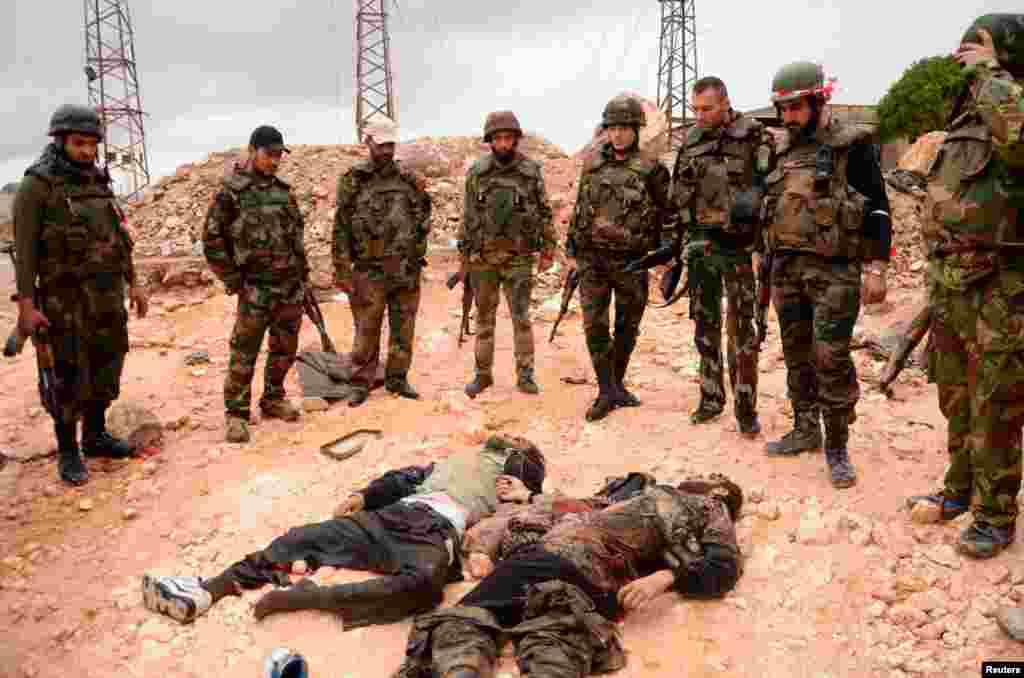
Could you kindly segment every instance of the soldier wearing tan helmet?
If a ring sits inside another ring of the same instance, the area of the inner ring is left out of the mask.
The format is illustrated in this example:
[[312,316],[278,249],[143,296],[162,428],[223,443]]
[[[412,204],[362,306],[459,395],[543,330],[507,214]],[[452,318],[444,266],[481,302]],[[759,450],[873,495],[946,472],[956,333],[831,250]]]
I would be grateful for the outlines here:
[[387,390],[401,397],[418,400],[419,395],[408,382],[415,337],[415,324],[421,296],[421,272],[425,261],[432,203],[422,178],[400,165],[394,158],[398,135],[397,125],[388,118],[380,117],[371,120],[362,131],[371,158],[355,165],[339,178],[332,250],[337,287],[349,295],[356,326],[350,382],[354,390],[349,402],[350,407],[360,406],[367,400],[379,363],[382,323],[386,311],[391,325],[385,374]]
[[[585,415],[588,422],[605,418],[615,407],[638,407],[641,402],[624,387],[625,374],[638,337],[640,324],[648,301],[648,274],[646,270],[625,272],[626,266],[660,244],[663,225],[672,218],[673,210],[669,199],[670,179],[668,170],[654,157],[642,152],[639,147],[639,128],[647,122],[640,102],[628,96],[617,96],[606,105],[602,121],[609,140],[582,166],[577,201],[570,225],[566,246],[567,255],[577,261],[580,277],[580,295],[587,345],[599,386],[598,396]],[[609,317],[613,296],[615,307],[615,336],[611,336]]]
[[464,216],[459,235],[462,272],[473,274],[478,312],[476,327],[475,378],[464,389],[471,399],[493,384],[496,314],[500,291],[504,291],[512,319],[518,390],[532,395],[539,392],[534,373],[534,341],[529,312],[536,254],[541,253],[537,267],[541,272],[551,267],[557,239],[552,224],[552,214],[547,198],[541,165],[520,152],[517,147],[523,134],[518,120],[511,110],[489,113],[485,123],[483,140],[491,146],[492,152],[478,160],[466,175]]
[[[53,399],[44,400],[56,426],[59,476],[67,484],[82,485],[88,481],[88,471],[81,457],[128,457],[135,453],[134,447],[109,435],[105,427],[105,412],[118,395],[125,357],[129,349],[125,292],[141,318],[146,315],[149,300],[136,278],[132,257],[133,243],[122,222],[107,171],[96,166],[98,147],[105,133],[95,109],[77,105],[63,105],[52,115],[48,132],[53,139],[37,162],[27,169],[15,199],[13,217],[17,252],[18,326],[25,337],[45,330],[53,351],[55,379]],[[83,421],[80,447],[77,432],[79,416]]]
[[772,257],[772,301],[778,317],[787,373],[788,394],[794,411],[794,428],[779,440],[768,443],[765,451],[772,456],[790,456],[822,446],[821,418],[825,427],[824,445],[832,486],[842,489],[856,484],[856,472],[848,457],[849,428],[860,393],[849,345],[862,302],[883,302],[886,292],[885,278],[891,243],[891,227],[885,186],[868,131],[832,119],[828,105],[832,88],[819,64],[798,61],[781,68],[772,80],[772,98],[788,133],[773,151],[769,146],[758,157],[766,188],[764,230],[765,244]]

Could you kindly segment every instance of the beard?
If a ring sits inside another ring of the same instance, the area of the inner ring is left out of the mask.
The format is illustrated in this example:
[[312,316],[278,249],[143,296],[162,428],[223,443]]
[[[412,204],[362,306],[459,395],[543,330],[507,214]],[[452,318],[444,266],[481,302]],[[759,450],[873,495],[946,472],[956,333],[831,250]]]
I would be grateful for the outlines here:
[[493,154],[498,161],[503,164],[508,164],[515,157],[516,151],[514,148],[507,151],[501,151],[493,150]]

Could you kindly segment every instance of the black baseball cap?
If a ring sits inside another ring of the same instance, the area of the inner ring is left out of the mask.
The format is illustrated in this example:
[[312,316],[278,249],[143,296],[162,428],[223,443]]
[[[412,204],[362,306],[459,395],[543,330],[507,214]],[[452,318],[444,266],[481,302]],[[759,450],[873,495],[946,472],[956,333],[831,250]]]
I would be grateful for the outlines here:
[[255,129],[250,137],[249,145],[256,149],[263,148],[273,151],[281,150],[290,154],[290,149],[284,146],[284,141],[281,132],[274,127],[267,125],[263,125]]

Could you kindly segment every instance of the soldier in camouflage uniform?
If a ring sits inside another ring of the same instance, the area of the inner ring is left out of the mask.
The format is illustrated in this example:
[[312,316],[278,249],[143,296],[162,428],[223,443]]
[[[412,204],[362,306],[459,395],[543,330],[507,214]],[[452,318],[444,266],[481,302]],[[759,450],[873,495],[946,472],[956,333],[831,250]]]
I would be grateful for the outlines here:
[[230,360],[224,387],[226,415],[226,441],[238,443],[248,441],[251,398],[251,384],[264,334],[269,334],[263,393],[259,406],[264,417],[295,421],[301,414],[286,398],[284,379],[295,361],[303,312],[303,300],[309,269],[304,246],[304,221],[295,198],[288,184],[275,175],[286,149],[281,133],[272,126],[260,126],[250,137],[248,163],[237,166],[224,180],[207,213],[203,233],[205,256],[212,270],[224,284],[229,294],[238,294],[237,316],[230,343]]
[[524,156],[517,150],[522,131],[516,116],[510,110],[490,113],[485,122],[483,140],[491,145],[492,153],[478,160],[466,175],[464,213],[459,236],[462,273],[473,273],[478,313],[476,326],[475,379],[464,388],[471,399],[493,384],[492,366],[494,359],[496,312],[502,288],[512,317],[518,389],[528,395],[540,392],[534,378],[534,338],[529,314],[535,254],[541,252],[538,269],[545,272],[552,264],[556,237],[540,164]]
[[673,175],[672,196],[681,224],[689,229],[690,313],[695,322],[695,343],[700,354],[701,394],[699,406],[691,415],[691,423],[702,423],[715,418],[722,412],[725,402],[721,342],[723,292],[729,297],[726,317],[728,370],[733,391],[734,411],[740,432],[754,436],[761,430],[756,411],[759,347],[754,324],[756,287],[751,255],[758,238],[756,218],[734,214],[737,195],[755,190],[755,157],[763,132],[762,124],[732,111],[725,83],[717,77],[706,77],[694,83],[692,108],[698,118],[677,158]]
[[948,134],[930,171],[922,224],[929,260],[929,291],[933,311],[928,368],[930,380],[937,383],[940,408],[948,420],[949,465],[942,490],[932,495],[910,497],[909,504],[925,501],[939,505],[941,520],[950,520],[970,509],[974,523],[960,535],[959,548],[965,555],[983,558],[996,555],[1014,540],[1018,492],[1021,485],[1022,428],[1024,424],[1024,248],[1024,229],[1018,212],[1024,205],[1024,145],[1021,138],[1024,101],[1024,15],[983,15],[968,29],[955,56],[964,68],[964,90],[954,106],[947,128]]
[[[75,105],[61,106],[50,119],[49,134],[54,138],[37,162],[27,169],[16,195],[13,212],[17,257],[17,281],[20,331],[27,336],[45,328],[54,353],[57,388],[57,412],[52,412],[58,444],[59,476],[66,484],[81,485],[88,481],[88,471],[81,456],[123,458],[134,454],[134,448],[106,433],[105,412],[118,395],[128,343],[125,283],[129,285],[128,296],[142,318],[148,309],[147,296],[137,281],[132,258],[133,241],[125,229],[111,186],[109,174],[95,165],[98,143],[104,138],[101,123],[94,109]],[[81,447],[78,440],[77,421],[83,419]]]
[[693,598],[720,598],[734,587],[743,570],[734,524],[742,504],[742,490],[722,475],[688,479],[676,487],[657,485],[632,498],[600,511],[569,507],[545,534],[543,526],[533,542],[519,540],[519,546],[455,606],[417,617],[410,633],[405,662],[393,678],[493,678],[499,637],[513,639],[520,675],[536,678],[557,678],[615,671],[625,666],[626,658],[614,620],[624,611],[634,611],[670,589]]
[[384,314],[388,313],[390,333],[386,373],[386,390],[405,398],[418,399],[419,395],[408,382],[415,337],[415,325],[421,294],[421,270],[424,265],[432,204],[423,179],[400,165],[394,158],[398,134],[396,125],[387,118],[378,118],[367,125],[364,132],[371,159],[355,165],[339,178],[333,242],[333,254],[336,283],[339,288],[349,294],[356,323],[356,334],[352,356],[352,374],[350,382],[354,390],[349,402],[350,407],[362,405],[367,399],[379,364],[381,332]]
[[[645,124],[645,116],[639,101],[620,95],[605,106],[602,123],[610,139],[585,162],[581,172],[577,200],[566,243],[567,256],[577,260],[580,274],[580,295],[587,345],[599,385],[598,396],[585,415],[588,422],[603,419],[617,406],[640,406],[640,401],[624,387],[625,373],[639,333],[639,327],[648,301],[648,273],[644,270],[628,273],[622,271],[626,266],[660,244],[662,226],[672,213],[669,197],[671,179],[668,171],[657,159],[639,151],[639,128]],[[615,297],[614,340],[611,335],[609,313],[613,292]]]
[[848,457],[849,424],[853,421],[860,390],[849,346],[862,301],[862,262],[866,260],[863,301],[871,304],[885,299],[885,270],[890,255],[891,229],[884,183],[868,131],[832,120],[826,104],[831,95],[831,83],[826,83],[822,68],[814,63],[798,62],[782,67],[772,80],[773,100],[788,131],[774,150],[768,145],[758,155],[766,187],[764,231],[766,247],[772,252],[772,299],[779,321],[787,374],[788,394],[794,410],[795,427],[780,440],[766,445],[768,455],[793,455],[822,445],[819,417],[825,418],[825,451],[832,485],[841,489],[856,484],[856,473]]

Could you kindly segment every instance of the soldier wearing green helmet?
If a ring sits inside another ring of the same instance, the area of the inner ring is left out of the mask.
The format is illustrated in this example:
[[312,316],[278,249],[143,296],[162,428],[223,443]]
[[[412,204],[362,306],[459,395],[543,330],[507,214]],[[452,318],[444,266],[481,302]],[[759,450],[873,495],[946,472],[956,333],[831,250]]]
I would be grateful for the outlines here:
[[[17,255],[17,281],[20,331],[27,336],[45,330],[54,354],[56,383],[55,432],[58,444],[58,467],[60,479],[71,485],[83,485],[89,478],[82,456],[122,458],[134,455],[136,449],[106,432],[106,411],[119,394],[120,380],[128,347],[126,293],[141,318],[149,309],[146,294],[137,283],[132,258],[133,241],[124,226],[112,189],[109,173],[95,164],[104,129],[97,111],[85,106],[69,104],[60,106],[51,117],[47,134],[54,138],[36,162],[27,169],[16,196],[13,216]],[[80,445],[77,432],[79,417],[83,422]]]
[[883,301],[886,295],[885,272],[890,255],[891,227],[884,183],[868,131],[832,120],[828,106],[832,88],[819,64],[798,61],[780,68],[772,80],[772,98],[788,134],[759,151],[759,170],[763,173],[765,189],[764,242],[772,258],[772,298],[779,321],[787,374],[788,394],[794,410],[794,428],[780,439],[767,444],[766,451],[771,456],[790,456],[822,446],[821,418],[825,425],[824,446],[832,485],[842,489],[856,484],[856,472],[848,457],[849,427],[860,395],[856,371],[850,352],[850,343],[862,300],[868,304]]
[[928,285],[933,317],[930,328],[929,379],[937,384],[940,407],[947,420],[949,463],[942,488],[932,494],[909,497],[908,506],[924,502],[938,507],[939,520],[948,521],[970,510],[974,521],[959,536],[958,547],[963,554],[979,558],[993,557],[1014,541],[1021,473],[1024,382],[1024,230],[1019,212],[1024,203],[1024,156],[1020,129],[1024,118],[1024,14],[980,16],[967,30],[954,57],[963,67],[965,88],[952,107],[945,138],[930,173],[921,226],[929,258]]
[[[575,208],[568,231],[566,253],[578,263],[581,302],[587,344],[599,386],[598,396],[585,415],[588,422],[602,419],[618,406],[635,407],[641,402],[624,387],[625,374],[638,337],[640,323],[648,301],[648,275],[646,271],[628,272],[624,270],[628,264],[660,244],[663,225],[671,216],[669,171],[655,158],[639,149],[639,128],[647,123],[640,101],[628,96],[617,96],[606,105],[601,122],[609,138],[583,165]],[[613,295],[615,306],[614,339],[609,322],[609,312]]]
[[492,111],[485,119],[483,141],[490,145],[491,152],[477,160],[467,173],[465,185],[464,215],[458,237],[462,275],[472,274],[478,312],[475,348],[475,378],[465,386],[465,393],[472,399],[493,384],[496,314],[500,292],[503,288],[513,324],[513,343],[519,391],[531,395],[539,393],[534,371],[534,339],[529,313],[535,261],[539,272],[551,268],[557,242],[541,164],[526,156],[518,149],[523,133],[519,122],[513,111]]

